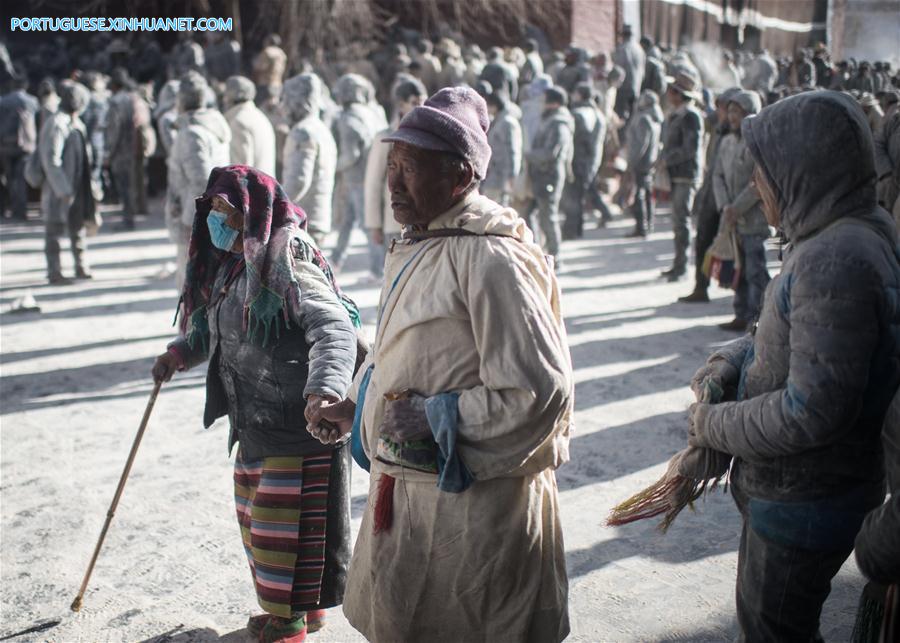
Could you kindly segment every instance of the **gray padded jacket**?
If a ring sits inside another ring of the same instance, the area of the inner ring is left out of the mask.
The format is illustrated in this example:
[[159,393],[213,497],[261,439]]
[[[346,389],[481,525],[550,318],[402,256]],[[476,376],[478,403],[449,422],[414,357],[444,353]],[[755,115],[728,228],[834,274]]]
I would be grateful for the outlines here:
[[834,91],[813,91],[781,101],[743,122],[743,137],[778,197],[783,232],[789,242],[781,274],[773,279],[766,291],[757,331],[711,357],[730,361],[740,372],[738,401],[711,406],[704,420],[711,447],[737,456],[731,478],[748,495],[765,499],[792,501],[828,497],[868,483],[877,484],[884,476],[879,436],[887,409],[900,382],[900,255],[896,227],[886,212],[876,205],[872,139],[865,117],[852,98]]
[[[210,357],[207,378],[204,424],[207,428],[218,418],[228,414],[231,427],[229,450],[239,441],[244,459],[257,459],[270,456],[295,456],[326,452],[332,448],[322,444],[307,432],[304,414],[307,396],[315,394],[343,399],[349,390],[356,358],[356,333],[346,310],[324,275],[310,260],[308,244],[296,241],[294,273],[299,286],[299,310],[290,312],[290,327],[281,331],[276,341],[264,346],[249,340],[243,328],[243,314],[247,282],[245,269],[233,281],[225,294],[211,303],[207,315],[210,332],[208,351],[192,347],[185,338],[179,338],[171,344],[184,363],[184,368],[190,368]],[[235,261],[225,261],[220,266],[212,292],[221,293]]]

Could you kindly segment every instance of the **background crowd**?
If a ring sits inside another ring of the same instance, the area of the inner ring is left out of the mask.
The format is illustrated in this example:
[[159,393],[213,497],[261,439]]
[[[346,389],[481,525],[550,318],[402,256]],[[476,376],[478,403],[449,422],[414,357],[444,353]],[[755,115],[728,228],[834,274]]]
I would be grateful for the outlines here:
[[211,168],[231,163],[251,165],[277,178],[309,217],[310,231],[321,245],[334,230],[330,259],[339,271],[354,227],[363,226],[369,239],[371,281],[380,280],[385,248],[399,233],[385,189],[386,151],[372,144],[396,126],[403,115],[441,87],[469,85],[486,98],[490,109],[492,159],[481,188],[488,197],[518,209],[559,265],[561,241],[581,237],[585,224],[605,225],[619,211],[635,219],[634,237],[652,233],[657,196],[671,201],[675,258],[665,276],[674,281],[686,274],[692,226],[695,232],[696,286],[685,301],[705,302],[710,273],[736,289],[734,330],[743,330],[758,312],[759,299],[767,281],[762,247],[769,233],[750,179],[752,163],[739,137],[741,119],[786,96],[821,87],[850,92],[864,110],[876,140],[880,202],[891,211],[900,193],[900,77],[887,61],[832,61],[824,45],[776,59],[770,53],[659,46],[625,26],[615,51],[593,52],[577,47],[555,52],[528,38],[519,46],[483,48],[446,28],[430,37],[400,29],[386,43],[369,48],[358,42],[327,53],[322,64],[289,60],[277,35],[268,36],[259,52],[247,52],[227,33],[183,34],[167,53],[149,33],[72,45],[62,36],[38,48],[0,50],[4,94],[0,114],[3,214],[19,221],[26,217],[28,182],[41,189],[49,280],[61,284],[59,238],[69,236],[78,278],[90,278],[84,239],[101,224],[95,206],[102,201],[122,203],[122,228],[134,229],[136,217],[148,214],[148,193],[164,193],[165,220],[177,250],[176,279],[181,286],[196,195],[202,193]]
[[[200,194],[210,194],[222,166],[238,165],[274,195],[265,205],[289,201],[303,209],[312,255],[339,274],[355,227],[367,232],[371,284],[383,280],[386,248],[402,234],[387,189],[389,146],[375,143],[397,139],[402,119],[436,92],[441,98],[418,112],[456,114],[488,107],[490,160],[481,152],[466,177],[491,201],[509,206],[527,221],[557,271],[565,264],[564,242],[582,237],[587,225],[604,226],[618,215],[634,219],[633,238],[647,238],[654,230],[657,199],[669,203],[673,232],[672,266],[661,275],[673,283],[687,278],[690,255],[694,257],[693,290],[680,301],[703,305],[711,280],[734,290],[734,319],[721,327],[743,333],[762,316],[760,330],[712,356],[697,383],[738,390],[739,400],[713,408],[699,393],[690,418],[690,445],[732,455],[741,462],[748,502],[736,495],[742,514],[770,501],[773,529],[787,523],[778,511],[794,497],[766,497],[778,481],[801,479],[791,491],[814,498],[837,524],[849,505],[858,521],[884,498],[877,435],[897,377],[896,305],[885,293],[896,292],[896,231],[880,209],[857,216],[875,187],[878,203],[900,221],[900,78],[886,61],[831,61],[824,45],[776,59],[768,53],[662,47],[624,27],[614,51],[548,50],[531,38],[519,46],[482,48],[458,34],[401,32],[371,50],[358,43],[329,53],[322,64],[290,60],[274,34],[251,56],[226,34],[209,34],[204,43],[185,33],[168,53],[150,36],[97,41],[80,48],[60,38],[46,49],[0,48],[4,92],[0,105],[0,160],[3,172],[3,210],[14,220],[26,219],[29,189],[40,190],[48,281],[69,284],[60,267],[61,238],[69,237],[77,279],[91,279],[86,239],[102,225],[97,206],[103,200],[121,204],[120,228],[133,231],[150,212],[153,193],[163,195],[163,215],[176,252],[175,279],[179,292],[191,291],[189,254]],[[745,529],[738,572],[738,610],[742,628],[770,641],[766,588],[781,565],[768,554],[794,555]],[[770,281],[765,249],[776,222],[791,245],[822,235],[794,253],[762,303]],[[806,629],[815,630],[828,579],[812,592],[800,587],[791,604],[792,613],[808,613]],[[835,574],[852,549],[853,532],[842,543],[816,542],[835,551],[820,575]],[[227,191],[240,203],[250,181],[231,167]],[[847,480],[857,480],[863,463],[874,478],[845,496]],[[869,274],[857,274],[867,254],[881,261]],[[867,431],[865,444],[851,441],[845,425]],[[797,427],[810,427],[808,443],[796,444]],[[819,552],[802,563],[811,570],[823,564]],[[864,569],[871,578],[885,565],[878,562]],[[333,306],[344,316],[335,284]],[[791,354],[813,357],[809,368]],[[243,321],[235,303],[234,329]],[[508,226],[524,231],[515,215]],[[835,473],[819,479],[807,471]],[[820,144],[822,157],[807,151]],[[329,262],[315,253],[327,248]],[[861,455],[844,457],[855,446]]]

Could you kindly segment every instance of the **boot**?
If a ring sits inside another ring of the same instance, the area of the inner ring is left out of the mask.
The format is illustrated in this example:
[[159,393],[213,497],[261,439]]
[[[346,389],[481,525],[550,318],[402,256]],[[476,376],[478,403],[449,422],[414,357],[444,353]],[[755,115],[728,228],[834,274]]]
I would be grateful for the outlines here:
[[62,272],[53,272],[48,275],[48,283],[52,285],[72,285],[73,281],[63,276]]
[[710,300],[707,291],[695,289],[692,293],[686,296],[679,297],[677,301],[683,303],[708,303]]
[[260,643],[302,643],[306,640],[307,630],[305,615],[302,615],[289,618],[283,618],[275,616],[271,616],[263,626],[258,639]]
[[325,621],[326,613],[324,609],[316,610],[308,611],[306,615],[307,633],[313,633],[325,628]]
[[719,325],[719,328],[726,331],[743,332],[747,329],[748,325],[747,321],[736,318],[730,322]]

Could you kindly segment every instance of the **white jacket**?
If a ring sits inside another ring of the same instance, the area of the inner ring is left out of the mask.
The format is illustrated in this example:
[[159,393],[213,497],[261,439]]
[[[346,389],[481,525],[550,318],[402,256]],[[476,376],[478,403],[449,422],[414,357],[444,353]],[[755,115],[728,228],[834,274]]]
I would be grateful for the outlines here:
[[216,109],[203,108],[182,114],[176,122],[176,132],[168,162],[168,186],[166,206],[166,218],[170,231],[178,224],[188,227],[192,226],[195,212],[195,199],[204,193],[212,168],[229,165],[229,146],[231,135],[229,126],[222,114]]
[[251,166],[275,178],[276,168],[276,154],[275,133],[270,121],[262,111],[260,111],[251,100],[242,102],[232,107],[224,115],[231,129],[230,156],[230,163]]

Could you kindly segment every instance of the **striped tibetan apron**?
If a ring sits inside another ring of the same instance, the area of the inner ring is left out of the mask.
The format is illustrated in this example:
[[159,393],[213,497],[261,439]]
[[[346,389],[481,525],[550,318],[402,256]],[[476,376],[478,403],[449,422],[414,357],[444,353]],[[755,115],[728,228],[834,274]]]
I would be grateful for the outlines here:
[[325,559],[326,523],[329,480],[333,452],[311,456],[271,457],[245,462],[239,449],[235,462],[234,479],[236,511],[260,606],[268,613],[288,619],[301,606],[314,606],[319,603]]

